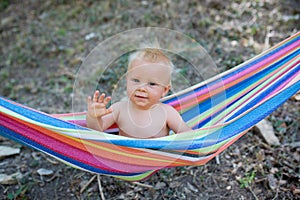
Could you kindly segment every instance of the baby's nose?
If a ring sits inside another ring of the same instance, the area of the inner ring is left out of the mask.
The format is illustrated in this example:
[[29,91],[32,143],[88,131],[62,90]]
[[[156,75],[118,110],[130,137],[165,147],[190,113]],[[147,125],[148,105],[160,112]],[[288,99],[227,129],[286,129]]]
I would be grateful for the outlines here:
[[147,84],[145,83],[143,83],[139,85],[138,90],[142,91],[146,91]]

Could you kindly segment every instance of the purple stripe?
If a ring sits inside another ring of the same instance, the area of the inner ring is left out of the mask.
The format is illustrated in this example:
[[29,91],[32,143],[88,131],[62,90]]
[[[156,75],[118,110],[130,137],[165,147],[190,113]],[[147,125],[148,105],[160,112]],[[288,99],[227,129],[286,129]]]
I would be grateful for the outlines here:
[[[272,94],[277,93],[278,93],[278,91],[282,90],[285,86],[286,88],[286,85],[292,81],[296,77],[300,75],[300,71],[298,71],[298,72],[288,79],[282,84],[273,91]],[[297,82],[299,80],[298,78]]]
[[68,158],[82,162],[92,167],[96,168],[100,168],[107,171],[119,173],[120,172],[142,172],[155,169],[159,169],[162,167],[142,166],[138,166],[138,165],[122,163],[111,160],[97,156],[89,152],[85,152],[82,150],[62,142],[44,134],[44,133],[29,127],[2,114],[0,114],[0,120],[2,121],[1,125],[17,133],[18,134],[23,136],[51,150],[56,152],[61,155],[68,157]]
[[[294,75],[294,76],[290,78],[282,84],[277,88],[270,93],[263,99],[262,99],[260,104],[264,103],[266,99],[268,99],[273,96],[273,95],[277,93],[277,91],[283,88],[288,83],[292,80],[293,80],[296,75]],[[260,92],[264,90],[266,88],[271,85],[275,82],[277,81],[277,79],[285,75],[290,69],[294,67],[295,66],[292,66],[290,67],[280,74],[277,75],[279,76],[270,76],[274,79],[271,82],[266,85],[260,90],[257,92]],[[244,104],[243,104],[239,106],[235,108],[235,109],[228,113],[228,115],[229,115],[234,112],[242,106],[244,106]],[[244,102],[248,101],[248,100],[253,98],[257,93],[256,93],[244,100]],[[219,122],[224,119],[222,119],[217,122],[218,124]],[[265,78],[269,78],[269,75],[268,77]],[[263,81],[266,79],[261,80]],[[232,103],[234,101],[233,99]]]
[[251,67],[248,68],[239,73],[235,74],[234,74],[225,80],[224,80],[213,85],[208,88],[204,88],[204,89],[198,92],[193,93],[181,99],[176,100],[168,103],[171,104],[169,105],[176,106],[174,105],[185,103],[183,102],[188,101],[204,94],[209,93],[209,91],[211,91],[221,87],[235,80],[236,79],[252,72],[264,65],[274,60],[278,60],[279,58],[277,57],[280,57],[285,54],[289,51],[293,49],[298,47],[300,45],[300,41],[298,41],[288,46],[284,49],[256,64]]

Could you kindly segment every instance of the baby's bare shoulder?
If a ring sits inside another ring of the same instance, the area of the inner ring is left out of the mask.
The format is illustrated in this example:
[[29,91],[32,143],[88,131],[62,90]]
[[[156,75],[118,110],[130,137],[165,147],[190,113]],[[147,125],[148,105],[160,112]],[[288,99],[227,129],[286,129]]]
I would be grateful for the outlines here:
[[175,108],[170,105],[162,103],[160,105],[169,113],[177,112]]
[[118,102],[117,102],[113,104],[112,105],[113,110],[118,111],[122,108],[123,108],[129,104],[125,101],[120,101]]

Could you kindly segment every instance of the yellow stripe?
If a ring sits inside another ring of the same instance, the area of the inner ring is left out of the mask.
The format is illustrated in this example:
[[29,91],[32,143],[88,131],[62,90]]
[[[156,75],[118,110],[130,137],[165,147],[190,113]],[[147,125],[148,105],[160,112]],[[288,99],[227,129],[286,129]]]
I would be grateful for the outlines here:
[[[120,155],[122,155],[127,157],[136,158],[144,160],[158,161],[166,163],[170,163],[170,161],[168,160],[164,160],[157,158],[152,158],[136,155],[134,154],[130,154],[124,153],[120,151],[114,150],[104,147],[97,145],[93,143],[89,142],[85,140],[80,140],[82,139],[72,137],[67,135],[64,135],[64,136],[69,138],[78,142],[80,142],[86,145],[90,145],[89,146],[109,152]],[[172,161],[172,163],[180,164],[182,165],[187,163],[184,162]],[[59,132],[58,134],[60,134]],[[148,152],[147,154],[149,154]]]

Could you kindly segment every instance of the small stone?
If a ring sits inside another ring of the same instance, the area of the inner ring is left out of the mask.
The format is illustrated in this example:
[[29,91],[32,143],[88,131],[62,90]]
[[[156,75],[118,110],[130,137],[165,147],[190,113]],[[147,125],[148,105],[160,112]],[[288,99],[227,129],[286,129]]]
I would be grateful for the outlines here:
[[14,148],[6,146],[0,146],[0,159],[1,159],[5,157],[15,155],[20,153],[20,148]]
[[96,37],[96,34],[92,32],[93,33],[90,33],[85,36],[85,40],[90,40]]
[[292,97],[292,98],[297,101],[300,101],[300,92],[296,94]]
[[279,170],[279,169],[274,167],[273,166],[270,170],[271,173],[274,174],[280,171]]
[[238,46],[238,42],[236,40],[232,40],[234,41],[231,41],[231,46],[235,47]]
[[167,185],[163,182],[159,182],[155,185],[155,189],[160,190],[158,189],[162,189]]
[[10,175],[4,174],[0,174],[0,184],[6,185],[10,185],[15,184],[21,179],[23,175],[20,173],[18,172]]
[[48,176],[53,174],[54,172],[51,170],[46,169],[42,168],[41,168],[37,170],[37,173],[41,176]]
[[264,138],[269,145],[273,145],[277,146],[280,145],[279,139],[276,137],[275,132],[271,123],[265,119],[255,125],[256,129]]
[[275,178],[273,174],[269,174],[267,177],[269,186],[272,190],[275,190],[277,187],[277,182],[278,182],[276,178]]

